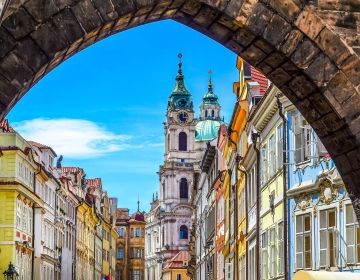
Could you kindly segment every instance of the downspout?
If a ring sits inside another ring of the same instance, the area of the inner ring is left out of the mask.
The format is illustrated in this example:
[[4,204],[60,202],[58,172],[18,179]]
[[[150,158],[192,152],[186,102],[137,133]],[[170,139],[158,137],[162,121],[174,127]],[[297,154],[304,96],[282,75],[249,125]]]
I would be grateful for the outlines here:
[[[58,193],[61,188],[62,187],[58,186],[55,191],[55,219],[56,221],[57,213],[58,196]],[[55,253],[56,251],[57,245],[56,247],[57,241],[57,228],[55,225],[54,231],[55,229],[54,239],[54,243],[55,247],[54,245]],[[56,262],[54,266],[55,279],[57,279],[57,275],[58,275],[57,273],[56,266],[58,262],[59,259],[57,258]]]
[[261,279],[260,274],[260,262],[259,264],[260,254],[259,252],[260,248],[260,217],[260,153],[259,149],[256,144],[257,144],[258,138],[260,137],[259,133],[255,133],[253,132],[251,136],[252,137],[252,141],[254,145],[254,149],[256,153],[256,248],[257,272],[256,279],[259,280]]
[[[33,248],[35,249],[34,246],[35,246],[34,242],[35,238],[35,209],[33,206],[33,219],[32,234]],[[35,263],[34,264],[35,256],[35,250],[34,250],[32,254],[32,264],[31,279],[34,279],[34,275]],[[36,175],[37,175],[41,172],[41,168],[38,172],[33,174],[33,181],[34,193],[36,193]]]
[[283,225],[283,238],[284,246],[283,250],[284,260],[284,278],[285,280],[289,279],[288,262],[288,208],[287,197],[286,193],[287,189],[287,172],[286,168],[287,160],[287,155],[286,150],[287,140],[286,119],[283,110],[283,108],[279,95],[276,96],[277,100],[277,105],[279,110],[279,114],[282,119],[283,125],[283,139],[282,143],[283,155],[283,164],[282,168],[283,174],[283,218],[284,216]]
[[[230,135],[229,139],[231,143],[235,145],[235,159],[236,163],[235,174],[235,185],[234,210],[234,248],[234,267],[233,265],[234,279],[237,280],[238,276],[236,266],[238,263],[238,245],[237,241],[238,235],[238,218],[237,220],[238,214],[238,189],[237,185],[238,181],[238,171],[237,173],[239,163],[239,159],[237,151],[238,147],[237,143],[231,139],[231,134]],[[230,188],[231,186],[231,176],[230,178]],[[231,132],[237,132],[231,130]],[[231,192],[231,187],[230,190]]]
[[[245,203],[245,212],[247,216],[248,210],[248,206],[247,181],[247,172],[238,166],[238,171],[240,171],[244,176],[244,185]],[[247,270],[248,264],[248,241],[246,238],[245,247],[245,255],[246,253],[245,260],[245,268],[246,276],[245,274],[246,280],[248,279],[248,268]],[[246,229],[245,236],[247,236],[248,224],[248,218],[246,218]],[[239,161],[239,163],[241,159],[242,160],[244,159],[239,157]],[[241,280],[243,280],[242,278]]]

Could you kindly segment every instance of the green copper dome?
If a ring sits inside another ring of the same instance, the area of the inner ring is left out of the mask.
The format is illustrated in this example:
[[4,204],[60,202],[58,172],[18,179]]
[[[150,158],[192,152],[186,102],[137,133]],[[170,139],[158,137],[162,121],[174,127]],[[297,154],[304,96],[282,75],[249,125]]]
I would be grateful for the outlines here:
[[208,85],[208,92],[204,95],[203,100],[203,105],[219,105],[218,101],[218,97],[213,92],[212,81],[210,77]]
[[219,128],[222,123],[221,121],[213,120],[202,120],[204,121],[199,121],[196,126],[195,141],[209,141],[214,139],[217,138]]
[[176,109],[188,109],[192,110],[193,109],[193,105],[192,98],[190,93],[186,88],[184,82],[184,76],[182,70],[182,62],[180,61],[178,65],[178,72],[176,76],[176,83],[174,88],[169,98],[168,103],[168,110],[169,108]]

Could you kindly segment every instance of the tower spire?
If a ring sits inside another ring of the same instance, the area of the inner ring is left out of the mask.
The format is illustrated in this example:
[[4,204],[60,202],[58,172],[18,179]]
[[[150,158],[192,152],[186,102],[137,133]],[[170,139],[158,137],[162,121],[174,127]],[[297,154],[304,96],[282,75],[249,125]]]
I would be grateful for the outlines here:
[[138,205],[137,209],[138,213],[140,208],[139,207],[140,203],[139,198],[139,193],[138,195],[138,199],[137,203]]
[[208,87],[208,92],[211,94],[213,94],[212,77],[212,75],[213,73],[211,69],[208,71],[209,76]]

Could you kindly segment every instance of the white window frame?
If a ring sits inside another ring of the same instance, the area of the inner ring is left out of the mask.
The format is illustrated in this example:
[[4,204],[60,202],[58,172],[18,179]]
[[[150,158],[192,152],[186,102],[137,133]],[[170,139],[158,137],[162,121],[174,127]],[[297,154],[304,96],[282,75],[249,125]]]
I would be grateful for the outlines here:
[[[319,267],[324,268],[337,267],[338,263],[338,251],[339,245],[338,241],[339,241],[338,235],[336,230],[338,227],[338,211],[337,207],[330,207],[319,209],[319,222],[318,226],[319,238],[318,250],[319,254]],[[335,215],[335,225],[330,228],[328,219],[329,217],[328,212],[334,211]],[[321,213],[326,211],[326,227],[321,228]],[[333,255],[334,259],[333,262],[333,266],[331,265],[330,254],[330,243],[334,244],[333,245],[333,251],[334,251]],[[320,233],[324,233],[326,240],[326,247],[321,248],[322,234]],[[321,251],[325,251],[326,263],[322,265],[321,255]],[[331,243],[330,236],[334,237],[333,238]]]
[[268,233],[269,232],[265,231],[261,234],[261,279],[264,280],[268,279],[268,238]]
[[[313,217],[311,213],[312,212],[306,212],[295,216],[295,248],[294,253],[295,267],[295,271],[299,270],[304,269],[304,270],[313,268],[312,267],[313,258],[312,245],[312,240],[313,226],[312,221],[313,223]],[[304,266],[306,265],[305,253],[306,254],[304,238],[308,236],[310,236],[310,266],[308,267]],[[305,231],[304,225],[305,217],[305,216],[309,216],[310,218],[310,230]],[[298,232],[297,223],[297,218],[301,218],[302,220],[302,230]],[[301,251],[298,251],[297,240],[298,235],[302,237],[302,241],[300,242],[299,243],[301,247]],[[301,259],[302,263],[301,267],[297,262],[297,254],[301,254]]]
[[[353,207],[351,203],[347,203],[344,205],[345,213],[345,220],[344,218],[345,229],[346,247],[346,261],[347,265],[352,265],[359,264],[360,262],[360,254],[358,254],[360,245],[360,240],[357,239],[357,232],[359,229],[359,224],[356,217]],[[353,229],[353,243],[349,245],[348,235],[349,237],[348,231],[349,227]],[[348,220],[348,212],[351,208],[352,221],[350,223]],[[353,261],[349,261],[349,252],[351,252],[352,250],[353,257]],[[350,207],[350,209],[347,208]]]

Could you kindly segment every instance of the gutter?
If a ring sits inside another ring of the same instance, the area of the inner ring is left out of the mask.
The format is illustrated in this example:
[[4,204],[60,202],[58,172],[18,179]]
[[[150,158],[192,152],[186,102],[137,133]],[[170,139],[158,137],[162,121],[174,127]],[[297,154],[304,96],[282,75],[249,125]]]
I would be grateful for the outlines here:
[[260,136],[258,132],[254,133],[254,131],[251,136],[255,152],[256,152],[256,247],[257,273],[256,278],[257,280],[261,280],[260,273],[260,262],[259,264],[260,256],[260,252],[259,254],[260,246],[260,194],[260,153],[259,149],[256,144]]
[[283,139],[282,143],[283,155],[283,164],[282,168],[283,172],[283,238],[284,246],[283,250],[284,266],[284,280],[289,279],[288,262],[288,212],[287,189],[287,166],[286,168],[287,160],[286,146],[287,144],[287,130],[286,119],[283,111],[283,107],[278,94],[276,97],[277,101],[277,105],[279,110],[279,114],[282,119],[283,125]]

